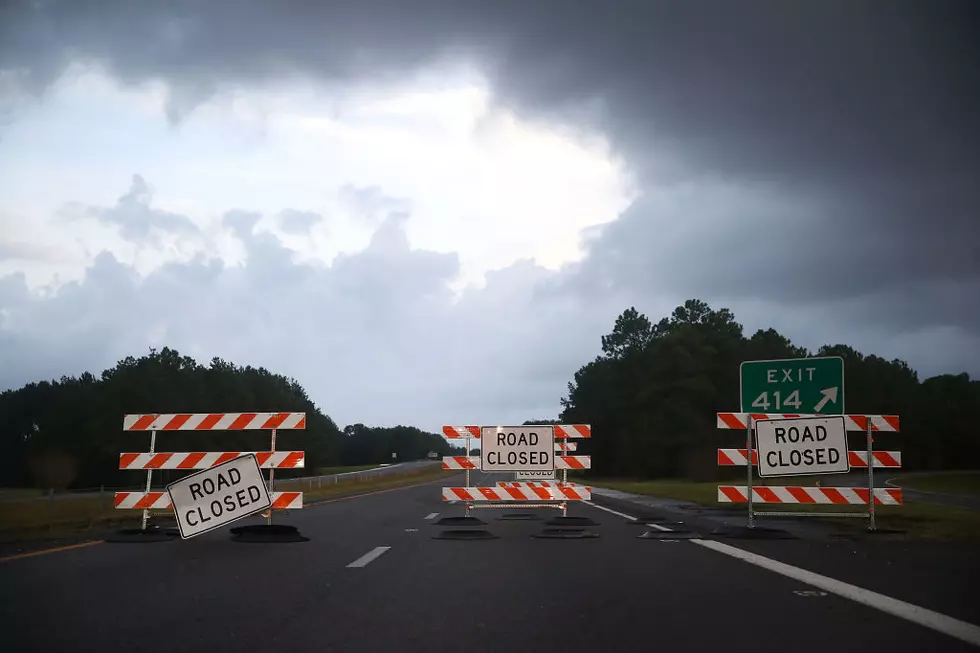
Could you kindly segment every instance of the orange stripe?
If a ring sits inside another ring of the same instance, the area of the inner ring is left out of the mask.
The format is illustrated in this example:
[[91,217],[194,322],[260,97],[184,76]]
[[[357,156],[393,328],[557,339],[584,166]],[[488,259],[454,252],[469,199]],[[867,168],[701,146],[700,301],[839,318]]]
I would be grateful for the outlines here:
[[[758,465],[758,454],[757,450],[753,449],[752,452],[752,464]],[[745,450],[741,450],[743,451],[743,456]]]
[[200,423],[196,428],[196,430],[209,430],[213,429],[216,424],[220,421],[224,414],[208,414]]
[[747,498],[733,486],[719,486],[719,490],[733,503],[747,503]]
[[261,466],[272,456],[274,452],[255,452],[257,463]]
[[95,545],[104,543],[104,539],[85,542],[23,553],[0,557],[0,562],[7,562],[27,558],[34,557],[46,554],[66,551]]
[[458,436],[454,428],[450,426],[443,426],[442,430],[444,435],[449,438],[457,438]]
[[129,430],[147,430],[151,425],[156,418],[156,414],[145,414],[140,416]]
[[479,426],[474,426],[470,425],[465,427],[472,437],[479,438],[481,437],[481,430]]
[[902,489],[900,488],[890,488],[885,490],[897,503],[902,504],[903,500]]
[[291,452],[283,461],[281,467],[288,468],[292,468],[296,467],[301,463],[305,462],[305,452]]
[[900,415],[883,415],[882,417],[884,421],[890,425],[895,431],[899,431]]
[[165,494],[162,492],[148,492],[133,506],[137,509],[148,509],[152,507],[154,503]]
[[172,453],[158,453],[153,455],[153,456],[144,467],[144,469],[158,469],[164,465],[172,457]]
[[852,467],[866,467],[866,463],[861,459],[859,452],[853,451],[848,451],[849,465]]
[[192,415],[190,414],[179,414],[172,417],[164,426],[161,430],[165,431],[178,430],[189,420]]
[[717,449],[717,465],[722,466],[734,466],[735,464],[724,452],[722,449]]
[[[833,504],[847,504],[848,502],[846,498],[835,488],[822,488],[821,490],[824,495],[830,499]],[[866,503],[867,499],[867,489],[865,489],[863,499]],[[860,488],[856,488],[858,495],[861,496]]]
[[127,492],[116,492],[114,498],[114,504],[116,508],[125,501],[131,493]]
[[816,500],[808,494],[804,488],[791,486],[786,488],[789,493],[800,503],[811,504],[816,502]]
[[285,420],[288,417],[289,413],[277,413],[269,417],[265,422],[262,428],[267,429],[278,429]]
[[298,492],[283,492],[272,504],[272,509],[284,509],[301,494]]
[[306,427],[306,418],[304,413],[304,416],[300,418],[300,419],[295,428],[298,429],[305,429]]
[[571,456],[560,456],[570,469],[585,469],[584,464],[575,457]]
[[211,466],[216,466],[228,461],[233,460],[239,456],[241,452],[223,452],[216,460]]
[[897,459],[891,455],[891,452],[880,451],[882,452],[875,452],[874,454],[876,459],[878,459],[884,466],[889,467],[899,467],[901,466]]
[[126,469],[137,459],[140,454],[134,453],[121,453],[120,458],[119,469]]
[[197,464],[206,456],[206,452],[195,452],[191,453],[177,465],[177,469],[194,469]]
[[743,429],[747,426],[744,424],[731,413],[719,413],[718,415],[719,419],[731,429]]
[[778,496],[769,488],[764,486],[759,486],[754,488],[754,489],[762,501],[766,503],[782,503]]
[[573,425],[573,428],[584,438],[591,438],[591,427],[588,425]]
[[863,430],[867,430],[867,417],[863,415],[848,415],[847,417],[853,422],[858,429]]
[[474,499],[470,494],[470,493],[462,488],[450,488],[453,493],[460,499],[466,501]]
[[246,428],[256,416],[256,413],[241,413],[228,428],[231,430],[241,430]]

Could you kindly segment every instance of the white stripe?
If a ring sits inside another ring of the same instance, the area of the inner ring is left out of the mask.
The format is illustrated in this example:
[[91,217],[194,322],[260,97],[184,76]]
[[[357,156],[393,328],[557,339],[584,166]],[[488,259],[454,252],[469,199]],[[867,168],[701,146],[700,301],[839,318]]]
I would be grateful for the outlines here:
[[185,430],[192,430],[196,427],[202,423],[207,416],[206,414],[193,414],[184,424],[181,428]]
[[439,513],[438,512],[435,512],[431,513],[424,518],[426,520],[430,520],[435,518]]
[[980,627],[961,620],[840,581],[789,565],[722,543],[710,540],[690,540],[695,544],[716,551],[840,596],[945,634],[980,647]]
[[862,504],[864,503],[861,498],[856,491],[852,488],[840,488],[840,494],[847,500],[848,504]]
[[391,548],[386,546],[379,546],[346,566],[349,568],[359,568],[367,566],[371,562],[379,557]]
[[290,413],[288,417],[284,420],[282,424],[279,428],[284,429],[296,429],[298,425],[305,415],[304,413]]
[[[934,630],[980,647],[980,627],[919,606],[902,601],[828,577],[764,557],[723,543],[710,540],[692,539],[692,543],[741,560],[768,570],[805,583],[853,601]],[[587,502],[592,506],[631,520],[636,521],[636,518],[596,504]],[[654,524],[647,524],[661,530],[670,530]]]

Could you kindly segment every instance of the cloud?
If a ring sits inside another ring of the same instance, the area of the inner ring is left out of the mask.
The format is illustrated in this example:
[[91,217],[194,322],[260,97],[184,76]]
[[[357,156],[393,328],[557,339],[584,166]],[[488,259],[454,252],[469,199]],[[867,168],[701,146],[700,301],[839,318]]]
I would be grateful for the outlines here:
[[[18,338],[17,355],[74,364],[121,356],[161,339],[205,358],[217,351],[235,360],[261,362],[297,375],[330,410],[397,420],[503,419],[548,414],[575,368],[593,355],[616,313],[632,304],[656,318],[690,295],[732,307],[749,328],[775,326],[806,347],[842,341],[869,352],[904,356],[923,373],[980,369],[980,151],[980,78],[976,2],[818,2],[625,1],[609,3],[360,0],[356,3],[183,3],[149,6],[101,0],[18,4],[0,24],[0,70],[12,89],[39,93],[75,61],[94,62],[131,87],[161,82],[168,91],[166,114],[177,125],[209,98],[244,88],[276,89],[310,81],[326,89],[409,87],[426,72],[429,80],[461,61],[488,80],[488,101],[521,117],[582,135],[601,132],[632,170],[638,197],[619,219],[583,232],[584,259],[562,268],[520,261],[487,275],[487,285],[456,296],[448,290],[466,257],[451,254],[463,230],[522,232],[522,224],[486,207],[502,194],[467,186],[467,200],[450,202],[454,220],[429,221],[425,202],[390,198],[363,169],[338,198],[375,233],[367,250],[339,255],[331,265],[299,262],[291,240],[262,230],[262,212],[232,211],[222,219],[247,256],[242,266],[202,258],[165,265],[141,278],[116,258],[99,258],[83,280],[44,300],[24,295],[16,276],[7,278],[7,338]],[[422,114],[399,117],[419,128],[414,140],[375,131],[371,143],[402,150],[395,160],[406,176],[433,169],[447,177],[459,169],[451,143],[456,133],[483,129],[494,121],[473,112],[454,122],[434,149]],[[94,216],[139,243],[160,232],[190,233],[186,216],[151,208],[149,191],[135,180],[129,194]],[[78,322],[70,350],[50,331],[29,332],[27,325],[84,308],[89,292],[94,300],[116,293],[137,307],[163,301],[171,315],[150,326],[104,308],[119,324],[97,315]],[[466,180],[508,173],[513,198],[545,183],[554,160],[507,160],[507,171],[463,166]],[[295,121],[305,128],[341,129],[324,114]],[[42,368],[24,358],[22,367],[3,366],[12,382]],[[409,247],[411,230],[424,231],[439,252]],[[356,115],[363,124],[400,105],[394,102]],[[538,243],[559,238],[528,229]],[[495,258],[515,246],[506,241],[491,252]],[[576,186],[570,175],[551,194]],[[255,206],[229,197],[223,206]],[[278,206],[314,206],[294,198]]]
[[312,227],[321,221],[321,215],[315,212],[290,209],[285,209],[278,214],[279,224],[284,231],[292,234],[301,235],[308,234]]
[[65,212],[65,216],[69,219],[91,218],[108,225],[119,227],[119,234],[125,240],[138,245],[159,244],[161,233],[186,236],[193,236],[200,233],[199,228],[186,216],[150,207],[153,196],[151,188],[139,174],[134,174],[128,191],[119,198],[115,206],[106,208],[98,207],[85,207],[80,210],[76,207]]

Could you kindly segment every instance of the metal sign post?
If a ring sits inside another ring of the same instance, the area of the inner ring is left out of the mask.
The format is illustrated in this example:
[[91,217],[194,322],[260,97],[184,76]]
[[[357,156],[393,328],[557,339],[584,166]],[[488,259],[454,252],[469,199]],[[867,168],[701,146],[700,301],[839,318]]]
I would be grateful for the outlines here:
[[[753,497],[753,465],[750,458],[750,462],[747,466],[747,484],[748,506],[748,512],[747,516],[748,522],[748,528],[754,528]],[[748,452],[753,452],[753,441],[754,419],[750,414],[748,421],[746,432],[746,448]]]
[[[144,508],[142,512],[141,530],[145,531],[147,527],[149,512],[148,508]],[[145,489],[145,493],[148,494],[151,490],[151,485],[153,469],[149,468],[147,471],[147,476]],[[149,450],[150,455],[155,453],[155,443],[157,431],[152,429]]]
[[[269,471],[269,476],[268,491],[270,495],[274,492],[274,482],[275,468],[271,467]],[[271,431],[271,440],[270,451],[274,453],[276,450],[276,441],[277,429],[273,428]],[[271,505],[268,510],[267,525],[272,525],[272,520],[273,510]]]
[[875,504],[874,468],[873,447],[872,422],[870,416],[866,416],[866,446],[868,465],[868,478],[869,500],[868,519],[869,517],[869,531],[876,531]]

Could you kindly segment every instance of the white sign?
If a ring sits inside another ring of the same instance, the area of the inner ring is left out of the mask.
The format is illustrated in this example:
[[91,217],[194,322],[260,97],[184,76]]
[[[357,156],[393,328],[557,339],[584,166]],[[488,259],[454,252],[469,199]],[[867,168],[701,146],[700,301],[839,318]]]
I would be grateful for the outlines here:
[[167,490],[173,506],[182,538],[187,539],[213,530],[242,518],[267,509],[271,506],[271,500],[255,455],[248,454],[225,463],[194,473],[168,485]]
[[554,471],[554,426],[517,426],[481,427],[481,472],[503,472],[512,471],[531,472]]
[[549,472],[515,472],[515,481],[526,480],[536,480],[555,479],[555,474],[554,470]]
[[756,426],[759,476],[766,477],[843,473],[850,472],[844,416],[826,417],[758,420]]

